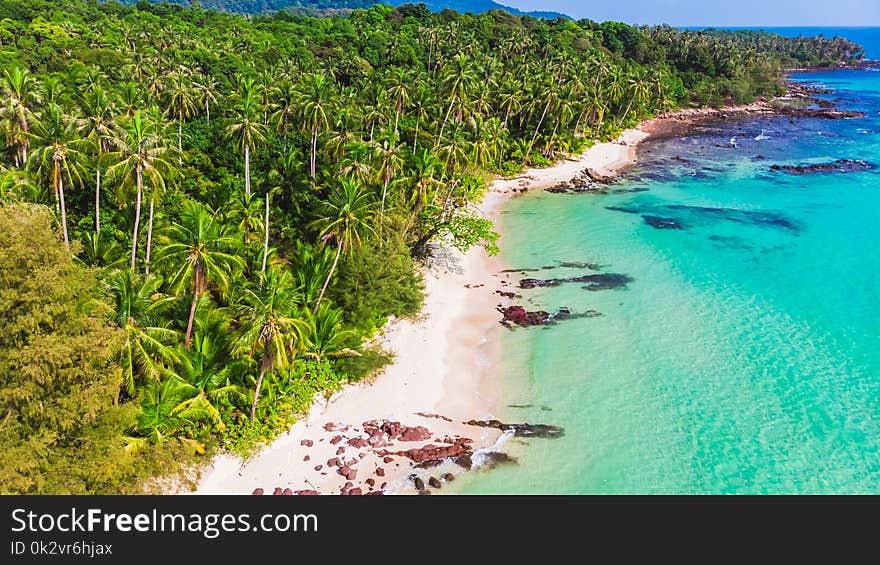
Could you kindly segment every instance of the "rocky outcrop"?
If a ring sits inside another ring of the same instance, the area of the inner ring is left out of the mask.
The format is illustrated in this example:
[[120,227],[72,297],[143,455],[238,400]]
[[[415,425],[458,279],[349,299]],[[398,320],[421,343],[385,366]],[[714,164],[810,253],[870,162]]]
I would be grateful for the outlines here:
[[556,426],[541,424],[531,424],[527,423],[519,424],[513,424],[505,423],[494,419],[481,421],[477,420],[470,420],[463,423],[467,425],[499,429],[503,431],[513,431],[516,437],[535,437],[547,439],[557,439],[564,435],[564,429]]
[[671,230],[681,230],[685,228],[684,224],[675,218],[671,218],[651,215],[643,215],[642,218],[644,223],[656,229]]
[[523,306],[515,305],[505,307],[499,306],[495,309],[502,314],[501,324],[510,327],[513,325],[525,327],[554,324],[558,321],[571,319],[596,317],[602,314],[594,310],[590,310],[580,313],[572,313],[570,309],[566,307],[562,307],[555,313],[550,313],[542,310],[534,311],[527,311]]
[[441,446],[436,446],[432,444],[428,444],[422,447],[397,452],[398,455],[404,456],[416,463],[420,463],[428,461],[437,461],[448,458],[454,458],[463,454],[467,454],[471,453],[470,440],[467,438],[459,438],[452,444],[445,444]]
[[874,165],[864,160],[852,159],[839,159],[831,163],[825,163],[802,165],[784,165],[774,164],[769,169],[774,172],[782,172],[793,175],[800,175],[818,173],[843,173],[864,171],[873,169]]
[[624,287],[633,281],[629,275],[614,273],[603,273],[601,274],[589,274],[566,278],[546,279],[541,279],[527,278],[520,280],[519,285],[521,289],[530,289],[538,287],[553,287],[558,286],[564,283],[591,283],[583,288],[593,291],[620,288]]

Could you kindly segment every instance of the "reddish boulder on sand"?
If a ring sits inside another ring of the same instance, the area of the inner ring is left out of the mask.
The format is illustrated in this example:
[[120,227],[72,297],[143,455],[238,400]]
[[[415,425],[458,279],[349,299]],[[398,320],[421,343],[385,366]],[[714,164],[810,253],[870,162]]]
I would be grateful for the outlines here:
[[338,469],[337,472],[344,477],[349,480],[354,480],[357,475],[357,470],[352,468],[348,466],[345,466]]
[[398,452],[399,455],[403,455],[417,463],[425,461],[437,460],[451,457],[455,457],[466,453],[470,453],[470,448],[464,441],[458,440],[453,444],[439,447],[430,445],[405,451]]
[[378,476],[383,477],[385,474],[385,472],[383,468],[380,467],[376,469],[375,474]]
[[323,465],[318,465],[313,469],[316,471],[320,471],[323,467]]
[[263,495],[264,493],[264,489],[262,488],[256,488],[252,493],[252,495]]
[[338,436],[334,436],[330,441],[330,443],[335,445],[335,444],[339,443],[343,439],[341,435],[336,435]]
[[306,462],[310,460],[310,456],[309,455],[305,455],[307,456],[304,456],[303,461],[307,461]]
[[366,484],[372,487],[375,486],[375,481],[373,478],[369,478],[365,480],[365,484]]
[[326,463],[328,467],[341,467],[342,465],[341,461],[336,457],[329,459]]
[[328,422],[329,423],[325,423],[323,427],[325,431],[334,431],[335,429],[335,424]]
[[340,455],[344,453],[345,452],[345,448],[343,447],[339,447],[336,452],[336,455]]
[[355,448],[360,448],[365,447],[369,444],[364,439],[357,437],[348,440],[347,444]]
[[454,480],[454,475],[451,473],[446,473],[441,476],[441,478],[446,482],[450,482]]
[[387,464],[388,463],[390,463],[394,461],[393,457],[387,456],[383,458],[383,462]]
[[301,446],[312,447],[313,445],[313,441],[309,439],[302,439],[300,443]]
[[293,493],[292,489],[288,488],[285,488],[282,493],[282,495],[288,496],[293,495]]
[[358,496],[363,494],[362,489],[358,487],[350,489],[347,493],[348,495],[353,496]]
[[295,491],[295,494],[301,496],[316,496],[320,494],[315,490],[311,490],[305,489],[307,490],[299,490]]
[[282,495],[283,491],[280,487],[275,487],[274,492],[273,490],[273,495]]
[[406,427],[397,439],[405,442],[412,441],[422,441],[430,438],[431,436],[430,431],[426,428],[422,426],[415,427]]
[[383,482],[380,486],[380,489],[385,489],[387,485],[387,482]]

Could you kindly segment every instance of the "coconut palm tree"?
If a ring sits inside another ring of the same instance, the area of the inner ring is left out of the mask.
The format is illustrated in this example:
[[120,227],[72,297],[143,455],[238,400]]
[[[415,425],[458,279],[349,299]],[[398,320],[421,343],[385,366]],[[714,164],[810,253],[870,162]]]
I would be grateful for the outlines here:
[[233,111],[233,116],[229,121],[225,131],[228,138],[232,140],[236,149],[244,154],[245,177],[245,193],[250,199],[251,191],[250,154],[252,149],[265,143],[268,135],[268,127],[260,120],[260,110],[258,106],[254,79],[243,79],[240,84],[237,94],[237,104]]
[[178,128],[178,154],[179,163],[182,163],[182,123],[195,115],[197,102],[195,89],[193,88],[191,79],[179,73],[175,73],[170,79],[170,85],[164,92],[165,96],[167,100],[166,105],[172,116],[177,122]]
[[122,378],[113,404],[118,404],[121,392],[125,391],[130,397],[135,395],[139,384],[146,380],[159,380],[166,368],[178,360],[173,347],[178,338],[176,332],[166,326],[163,314],[173,298],[159,293],[162,279],[154,275],[138,275],[129,270],[118,270],[111,273],[107,280],[108,293],[114,306],[112,319],[123,332],[123,337],[115,352],[115,358],[121,367]]
[[237,248],[238,241],[230,227],[219,222],[214,213],[202,205],[191,201],[184,204],[180,220],[167,227],[159,237],[162,246],[157,254],[157,259],[168,273],[168,284],[178,296],[188,286],[192,298],[185,336],[185,347],[189,347],[192,335],[193,324],[199,298],[208,288],[209,283],[213,283],[224,295],[231,291],[233,275],[244,267],[243,259],[231,252]]
[[307,320],[308,328],[308,345],[303,354],[304,357],[318,361],[338,358],[360,356],[358,352],[350,347],[358,338],[357,332],[344,329],[342,310],[324,301],[315,313],[309,312]]
[[197,100],[204,109],[207,121],[210,122],[210,103],[216,104],[217,100],[216,96],[218,83],[210,77],[205,75],[199,75],[198,79],[194,82],[194,87]]
[[388,189],[396,174],[404,164],[403,153],[404,145],[397,142],[397,135],[388,131],[374,146],[374,155],[375,163],[373,167],[377,174],[382,187],[379,225],[380,247],[383,241],[381,241],[385,216],[385,205]]
[[49,104],[43,113],[41,120],[33,122],[34,130],[31,134],[36,146],[28,162],[37,172],[50,177],[53,191],[60,208],[64,242],[69,250],[69,238],[67,224],[67,213],[64,190],[65,182],[70,186],[81,183],[86,158],[84,153],[86,141],[77,135],[74,120],[64,114],[56,104]]
[[16,149],[14,159],[15,166],[24,166],[28,159],[30,123],[37,105],[41,103],[40,85],[36,78],[26,69],[22,69],[16,65],[4,70],[0,82],[0,94],[7,100],[2,109],[4,116],[12,126],[11,131],[7,131],[7,141],[12,138]]
[[[132,236],[132,246],[130,268],[135,271],[139,227],[144,191],[145,181],[151,185],[153,191],[164,191],[166,179],[175,174],[176,170],[164,157],[171,152],[158,125],[144,118],[141,110],[136,110],[132,118],[121,123],[122,132],[119,150],[106,154],[105,158],[109,165],[106,170],[108,178],[118,182],[121,189],[125,190],[133,186],[135,190],[135,217]],[[154,201],[151,197],[151,218]]]
[[255,386],[249,421],[254,422],[262,384],[266,375],[271,373],[276,368],[283,369],[289,365],[305,342],[309,329],[308,324],[297,316],[301,306],[301,294],[291,274],[279,266],[274,266],[264,273],[258,273],[258,282],[246,286],[237,296],[235,303],[230,309],[232,319],[236,321],[238,332],[232,350],[239,355],[260,356],[260,370]]
[[328,117],[333,101],[333,85],[332,80],[322,74],[314,73],[305,76],[299,86],[298,98],[303,126],[308,132],[311,138],[310,177],[315,180],[316,174],[316,163],[317,139],[328,123]]
[[120,140],[118,128],[115,122],[116,108],[112,99],[106,91],[100,85],[94,84],[81,96],[80,105],[85,115],[78,123],[78,130],[81,135],[91,140],[95,151],[95,231],[100,233],[100,212],[102,157],[113,148],[119,146]]
[[342,253],[346,253],[353,248],[360,245],[364,236],[369,233],[374,233],[370,223],[376,203],[365,188],[351,178],[342,178],[339,185],[334,187],[327,200],[320,203],[319,208],[320,217],[311,224],[319,232],[321,239],[325,242],[331,237],[336,239],[337,250],[329,272],[313,308],[313,313],[317,312]]

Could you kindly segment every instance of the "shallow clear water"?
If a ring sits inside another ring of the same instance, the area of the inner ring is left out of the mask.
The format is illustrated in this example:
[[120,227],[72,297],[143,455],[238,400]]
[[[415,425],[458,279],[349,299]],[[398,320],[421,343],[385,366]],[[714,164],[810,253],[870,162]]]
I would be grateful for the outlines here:
[[[770,172],[770,165],[826,162],[841,158],[863,159],[880,165],[880,72],[846,71],[797,76],[833,89],[842,107],[865,110],[868,119],[836,120],[769,118],[712,124],[691,137],[651,142],[641,147],[639,165],[609,195],[559,195],[541,193],[510,201],[503,216],[503,254],[511,268],[538,268],[569,261],[600,263],[602,272],[632,276],[626,288],[588,291],[582,282],[520,291],[529,309],[599,310],[599,317],[563,321],[551,327],[513,329],[503,339],[509,405],[499,417],[508,421],[554,424],[566,428],[561,440],[512,439],[502,447],[520,463],[464,476],[450,486],[463,493],[880,493],[880,225],[880,170],[796,176]],[[555,267],[534,273],[510,273],[511,282],[523,277],[558,278],[593,273],[585,268]],[[683,229],[658,229],[647,224],[644,216],[658,217],[666,227],[676,222]]]

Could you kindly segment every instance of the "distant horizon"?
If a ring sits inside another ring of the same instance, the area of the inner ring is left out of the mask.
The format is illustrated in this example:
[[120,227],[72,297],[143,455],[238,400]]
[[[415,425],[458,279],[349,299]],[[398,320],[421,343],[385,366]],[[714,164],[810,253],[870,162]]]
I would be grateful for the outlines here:
[[[827,3],[819,0],[781,0],[770,2],[759,0],[741,0],[735,5],[711,5],[702,0],[621,0],[613,4],[599,3],[585,3],[580,0],[495,0],[500,3],[523,11],[553,11],[563,13],[577,20],[586,18],[595,21],[619,21],[634,25],[669,25],[673,27],[726,27],[749,28],[774,27],[837,27],[867,28],[880,27],[880,4],[875,0],[838,0],[830,11]],[[750,18],[752,22],[741,22],[742,18]]]

